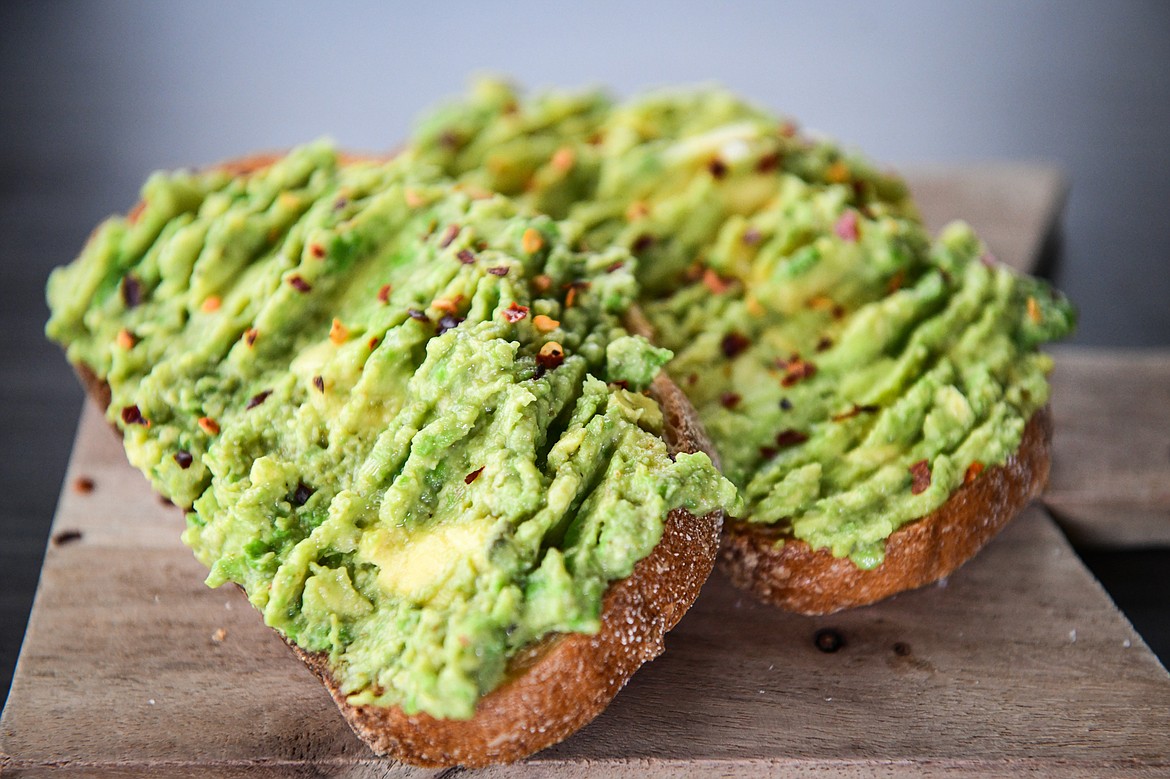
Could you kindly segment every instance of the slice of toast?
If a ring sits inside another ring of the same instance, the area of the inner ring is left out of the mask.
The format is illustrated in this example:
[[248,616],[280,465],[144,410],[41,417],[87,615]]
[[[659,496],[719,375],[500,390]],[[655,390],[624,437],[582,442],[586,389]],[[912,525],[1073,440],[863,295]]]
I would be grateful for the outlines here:
[[870,604],[895,594],[942,580],[972,557],[1024,507],[1042,492],[1049,475],[1052,430],[1051,413],[1046,407],[1034,414],[1026,426],[1019,449],[1002,465],[989,468],[959,488],[938,509],[899,528],[886,540],[884,561],[878,567],[864,571],[847,558],[836,558],[826,549],[814,550],[806,543],[766,526],[733,521],[726,523],[720,549],[720,568],[734,584],[779,607],[809,615],[818,615]]
[[[352,705],[335,676],[326,653],[308,651],[285,639],[292,650],[322,681],[354,731],[374,752],[419,765],[472,767],[517,760],[564,739],[599,715],[640,666],[664,652],[664,636],[691,606],[715,564],[724,512],[716,511],[697,517],[680,507],[667,514],[660,543],[625,578],[612,582],[604,595],[598,633],[555,633],[524,649],[509,661],[503,683],[481,698],[471,719],[440,719],[424,713],[408,714],[396,706]],[[680,389],[661,372],[648,390],[664,414],[663,438],[671,455],[712,450],[693,409]],[[111,403],[111,388],[89,365],[74,365],[90,396],[104,409]],[[271,164],[278,156],[261,155],[223,164],[221,169],[243,176]]]

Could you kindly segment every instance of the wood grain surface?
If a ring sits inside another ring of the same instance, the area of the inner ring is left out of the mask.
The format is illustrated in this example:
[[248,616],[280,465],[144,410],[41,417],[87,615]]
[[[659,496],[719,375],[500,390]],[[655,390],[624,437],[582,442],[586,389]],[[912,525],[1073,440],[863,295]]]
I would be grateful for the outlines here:
[[[767,772],[791,775],[1014,775],[1028,770],[1077,776],[1152,775],[1169,771],[1170,678],[1083,566],[1043,510],[1034,506],[946,583],[825,619],[797,617],[757,603],[716,576],[667,642],[667,654],[639,672],[603,715],[572,738],[519,765],[483,771],[483,776],[690,775],[755,776]],[[325,692],[234,588],[205,589],[202,568],[178,541],[183,519],[150,492],[143,478],[126,464],[118,442],[92,407],[86,407],[24,646],[0,732],[4,775],[169,776],[424,776],[441,774],[377,759],[350,733]],[[832,653],[817,649],[816,635],[830,629],[842,644]],[[82,476],[94,480],[92,492],[78,492],[72,485]]]
[[1170,349],[1105,350],[1080,347],[1055,348],[1056,366],[1052,379],[1055,425],[1054,454],[1050,485],[1044,501],[1078,546],[1105,548],[1135,548],[1170,547]]

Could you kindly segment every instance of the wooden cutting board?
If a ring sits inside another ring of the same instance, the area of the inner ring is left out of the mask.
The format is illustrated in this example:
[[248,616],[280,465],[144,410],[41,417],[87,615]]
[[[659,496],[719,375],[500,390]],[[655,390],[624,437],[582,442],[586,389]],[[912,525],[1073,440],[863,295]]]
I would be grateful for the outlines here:
[[[1045,510],[1035,505],[949,581],[866,608],[819,619],[784,614],[735,591],[717,574],[667,642],[667,654],[641,670],[606,712],[575,736],[524,763],[482,771],[483,776],[688,775],[1015,775],[1027,771],[1078,776],[1170,774],[1170,678],[1079,561]],[[205,572],[178,540],[183,518],[152,495],[95,409],[87,407],[82,417],[35,604],[0,730],[0,772],[7,776],[73,775],[96,776],[449,776],[456,771],[419,770],[376,758],[350,733],[325,692],[235,589],[209,590],[201,584]],[[1022,197],[1018,181],[1033,181],[1030,226],[1014,228],[1016,247],[992,245],[1001,258],[1026,268],[1063,188],[1055,174],[1037,186],[1036,177],[1002,178],[1001,198]],[[960,175],[940,178],[933,213],[952,217],[955,193],[978,191]],[[843,639],[838,652],[820,652],[813,637],[827,628]],[[1067,470],[1066,497],[1077,503],[1076,469]],[[1057,461],[1082,462],[1077,451],[1057,451]],[[1094,520],[1100,524],[1106,503],[1096,502]],[[82,478],[92,480],[92,491],[75,489]]]

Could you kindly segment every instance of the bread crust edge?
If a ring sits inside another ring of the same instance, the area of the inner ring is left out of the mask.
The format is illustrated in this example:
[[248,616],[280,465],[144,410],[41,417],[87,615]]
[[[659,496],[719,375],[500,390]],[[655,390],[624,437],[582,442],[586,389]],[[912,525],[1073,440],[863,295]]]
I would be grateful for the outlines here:
[[806,615],[821,615],[870,604],[907,590],[918,588],[945,578],[972,557],[1033,499],[1041,494],[1049,478],[1052,419],[1049,407],[1038,410],[1026,424],[1019,447],[1004,464],[986,469],[977,478],[959,487],[938,509],[896,530],[887,540],[884,561],[872,570],[861,570],[847,558],[836,558],[826,549],[813,550],[806,542],[787,537],[781,546],[776,545],[781,536],[766,527],[733,520],[725,525],[720,551],[719,568],[735,586],[781,608]]

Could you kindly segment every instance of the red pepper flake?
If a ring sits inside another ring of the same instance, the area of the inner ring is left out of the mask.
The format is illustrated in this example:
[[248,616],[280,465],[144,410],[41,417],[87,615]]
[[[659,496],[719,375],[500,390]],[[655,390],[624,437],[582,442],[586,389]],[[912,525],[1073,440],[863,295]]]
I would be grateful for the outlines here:
[[326,251],[324,247],[316,243],[314,243],[309,245],[309,252],[311,256],[317,259],[321,259],[325,257]]
[[809,361],[801,359],[798,354],[794,354],[786,361],[778,361],[777,366],[786,372],[781,381],[782,386],[790,387],[801,381],[813,377],[817,370],[815,364]]
[[763,174],[769,173],[777,169],[780,164],[781,158],[779,152],[771,152],[761,157],[757,162],[755,168],[758,173]]
[[887,284],[887,290],[891,295],[901,289],[905,281],[906,274],[904,270],[899,269],[891,278]]
[[454,240],[458,235],[460,231],[460,226],[456,224],[452,224],[447,227],[439,243],[439,248],[447,248]]
[[753,227],[746,229],[742,237],[742,242],[746,245],[753,246],[758,244],[762,238],[762,233],[756,228]]
[[775,457],[778,453],[778,449],[773,447],[765,446],[759,449],[760,456],[765,460],[769,460]]
[[984,463],[977,461],[973,461],[968,467],[965,472],[963,482],[965,484],[969,484],[974,481],[975,481],[985,468]]
[[295,274],[289,277],[288,282],[291,286],[299,292],[304,293],[311,291],[311,285],[307,282],[298,274]]
[[718,158],[710,160],[707,167],[713,178],[717,179],[721,179],[725,178],[728,172],[728,168],[725,162]]
[[349,198],[344,196],[339,196],[335,201],[333,205],[333,211],[339,211],[345,208],[349,203]]
[[619,260],[613,263],[606,268],[606,273],[612,273],[617,271],[624,267],[625,263]]
[[95,482],[92,478],[84,476],[79,476],[74,482],[73,486],[75,491],[81,494],[88,494],[93,492],[96,486]]
[[1039,305],[1037,301],[1034,297],[1029,296],[1026,301],[1028,318],[1034,323],[1039,324],[1042,319],[1042,313]]
[[515,323],[525,318],[529,312],[529,308],[518,304],[513,300],[507,308],[502,311],[502,315],[509,323]]
[[551,164],[553,168],[563,173],[571,169],[575,163],[576,157],[575,153],[571,147],[562,147],[555,152],[551,159]]
[[729,359],[733,359],[737,357],[750,347],[751,343],[750,339],[746,336],[738,332],[733,331],[725,335],[721,341],[721,348],[723,355]]
[[931,483],[931,473],[930,464],[927,459],[922,459],[912,464],[909,469],[913,481],[911,489],[912,494],[916,495],[920,494],[930,487]]
[[643,233],[636,238],[631,245],[631,250],[635,253],[640,253],[649,249],[655,242],[655,236],[647,233]]
[[437,310],[452,314],[457,314],[460,306],[465,297],[461,294],[457,294],[454,299],[442,298],[438,298],[432,302],[431,307]]
[[220,309],[222,302],[221,297],[213,295],[205,298],[200,307],[203,312],[208,313],[212,313]]
[[564,362],[565,354],[562,345],[555,341],[549,341],[543,345],[536,356],[536,360],[539,366],[547,370],[552,370],[557,368]]
[[332,343],[336,345],[341,345],[349,338],[349,330],[339,319],[335,318],[332,321],[329,333],[329,338]]
[[149,426],[149,422],[145,419],[137,405],[125,406],[121,411],[121,419],[125,425],[129,425],[136,424]]
[[832,339],[826,336],[819,339],[815,348],[816,352],[821,353],[831,348],[834,343]]
[[323,394],[325,388],[323,376],[318,375],[313,378],[313,384],[317,391]]
[[713,294],[718,295],[727,292],[733,283],[729,280],[724,278],[711,268],[707,268],[703,273],[702,282]]
[[486,466],[481,466],[481,467],[469,473],[465,477],[465,484],[469,485],[475,481],[482,473],[485,469]]
[[846,312],[845,308],[839,304],[835,304],[832,309],[831,312],[833,319],[838,320],[842,319],[845,316]]
[[188,452],[184,450],[178,450],[173,456],[174,461],[178,464],[180,468],[184,470],[188,469],[193,462],[193,456]]
[[370,338],[368,342],[368,346],[369,350],[373,351],[377,346],[381,340],[376,336]]
[[687,382],[688,386],[693,386],[698,382],[699,378],[696,373],[690,373],[687,378]]
[[136,308],[142,301],[142,293],[141,282],[132,274],[128,274],[122,278],[121,292],[124,303],[127,308]]
[[245,332],[243,337],[246,345],[250,347],[254,345],[258,335],[258,331],[254,328],[248,328]]
[[431,320],[427,316],[423,310],[412,308],[407,311],[409,317],[417,321],[430,324]]
[[117,334],[115,339],[118,346],[126,350],[132,349],[138,342],[138,338],[133,332],[125,328],[121,328]]
[[199,418],[197,421],[198,426],[206,433],[209,435],[216,435],[220,433],[220,428],[217,422],[212,418],[204,416]]
[[250,398],[245,407],[245,410],[250,410],[265,402],[266,399],[272,394],[272,390],[266,390],[257,394]]
[[475,255],[469,249],[461,249],[456,255],[460,262],[464,264],[471,264],[475,263],[476,259]]
[[837,221],[834,227],[834,231],[839,237],[848,242],[856,242],[859,237],[859,228],[858,217],[856,211],[850,210],[846,210]]
[[857,416],[862,413],[874,413],[878,411],[879,407],[875,405],[860,405],[854,404],[851,409],[832,416],[832,420],[836,422],[845,420]]
[[378,301],[383,304],[387,304],[392,290],[392,285],[388,284],[383,284],[380,288],[377,294]]
[[541,294],[548,292],[552,288],[553,282],[552,278],[546,274],[540,274],[532,278],[532,286],[535,291]]
[[464,318],[453,314],[444,314],[440,319],[438,323],[437,332],[441,335],[447,331],[455,328],[464,321]]
[[147,205],[145,201],[139,201],[130,211],[127,216],[127,221],[132,225],[136,224],[144,211]]
[[295,506],[303,506],[316,491],[312,488],[306,485],[300,480],[291,497],[291,503]]
[[503,277],[508,275],[510,268],[506,266],[498,266],[496,267],[488,268],[487,271],[488,273],[499,277]]
[[720,397],[720,402],[723,407],[729,409],[734,409],[739,405],[742,399],[738,393],[732,392],[723,392]]
[[544,243],[543,237],[537,229],[530,227],[523,232],[521,240],[521,248],[527,254],[531,255],[536,253],[543,247]]
[[777,448],[788,448],[805,442],[809,440],[809,435],[799,430],[791,429],[787,429],[777,434],[775,441]]

